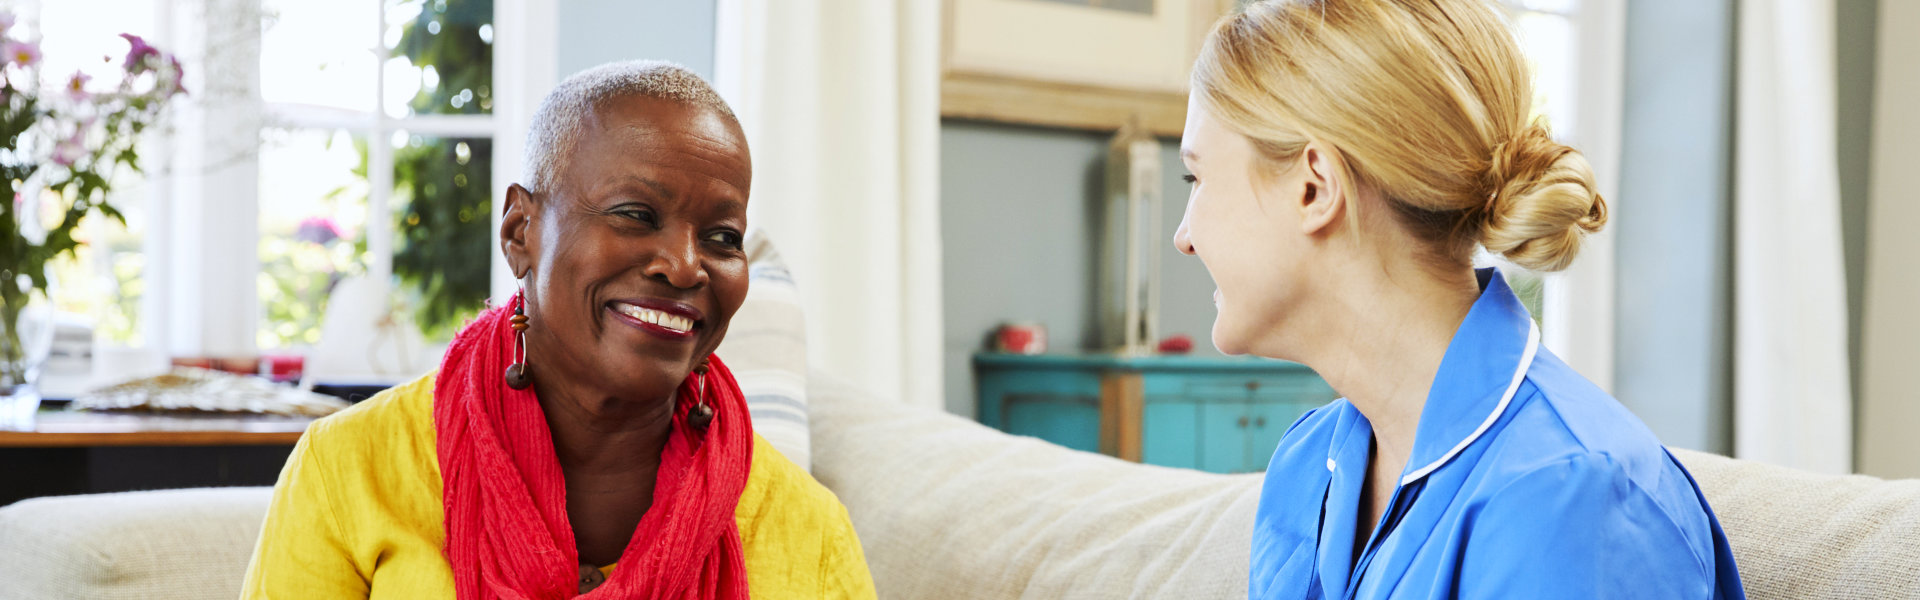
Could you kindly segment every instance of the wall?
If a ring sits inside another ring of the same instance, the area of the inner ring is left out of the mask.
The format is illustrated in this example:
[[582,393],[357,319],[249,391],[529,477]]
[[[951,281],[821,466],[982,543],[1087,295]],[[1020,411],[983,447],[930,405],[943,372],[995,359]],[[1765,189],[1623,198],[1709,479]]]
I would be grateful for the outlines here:
[[558,5],[558,74],[563,79],[570,74],[607,62],[635,59],[660,59],[674,61],[711,80],[714,68],[715,0],[566,0]]
[[1910,230],[1920,217],[1920,173],[1913,168],[1920,163],[1920,80],[1920,64],[1913,60],[1920,50],[1920,2],[1881,2],[1878,17],[1878,56],[1873,105],[1873,131],[1865,277],[1861,380],[1857,468],[1860,472],[1885,477],[1920,477],[1920,437],[1913,432],[1920,424],[1920,342],[1920,239]]
[[1612,222],[1617,247],[1616,396],[1670,446],[1724,453],[1731,449],[1730,332],[1730,239],[1733,7],[1729,0],[1633,0],[1628,4],[1620,193],[1613,201]]
[[[1051,352],[1091,349],[1098,339],[1094,268],[1099,242],[1098,220],[1109,134],[946,120],[941,131],[941,223],[943,243],[946,402],[948,411],[968,417],[977,413],[970,356],[983,349],[993,328],[1006,321],[1037,321],[1049,328]],[[1210,343],[1213,283],[1198,259],[1176,253],[1170,241],[1183,213],[1188,191],[1175,139],[1163,139],[1162,161],[1164,188],[1161,334],[1185,333],[1195,339],[1198,354],[1217,355]]]

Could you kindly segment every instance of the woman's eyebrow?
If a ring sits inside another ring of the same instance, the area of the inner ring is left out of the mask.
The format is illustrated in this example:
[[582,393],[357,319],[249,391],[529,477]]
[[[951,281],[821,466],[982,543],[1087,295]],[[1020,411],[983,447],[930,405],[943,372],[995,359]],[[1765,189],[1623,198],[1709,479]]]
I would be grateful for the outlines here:
[[627,175],[610,182],[604,189],[609,191],[632,190],[642,190],[662,199],[674,199],[677,195],[670,186],[649,178],[633,175]]
[[716,202],[714,210],[723,214],[727,214],[744,213],[745,209],[744,203],[736,200],[727,199]]

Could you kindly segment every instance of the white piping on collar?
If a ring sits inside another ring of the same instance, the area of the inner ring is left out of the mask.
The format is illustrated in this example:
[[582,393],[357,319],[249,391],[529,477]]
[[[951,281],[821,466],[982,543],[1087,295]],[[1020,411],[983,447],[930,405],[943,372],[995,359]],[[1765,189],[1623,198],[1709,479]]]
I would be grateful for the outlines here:
[[1512,400],[1530,368],[1540,345],[1540,333],[1537,325],[1529,316],[1528,320],[1529,328],[1526,347],[1510,383],[1499,402],[1494,409],[1475,431],[1460,442],[1438,459],[1403,477],[1398,485],[1405,486],[1427,475],[1449,461],[1482,435],[1500,418]]

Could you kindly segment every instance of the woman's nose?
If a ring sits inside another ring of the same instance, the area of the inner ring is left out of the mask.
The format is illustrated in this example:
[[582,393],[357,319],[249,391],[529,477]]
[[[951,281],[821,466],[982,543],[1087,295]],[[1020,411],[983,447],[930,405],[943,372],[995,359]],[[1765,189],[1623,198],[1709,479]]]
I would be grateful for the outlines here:
[[1195,251],[1190,237],[1191,203],[1189,203],[1189,207],[1185,214],[1183,214],[1183,218],[1174,235],[1173,240],[1176,249],[1183,254],[1190,255],[1195,255]]
[[650,277],[660,279],[676,288],[687,289],[699,287],[707,282],[708,276],[701,262],[698,250],[697,234],[690,229],[685,233],[658,236],[659,243],[646,267],[646,274]]

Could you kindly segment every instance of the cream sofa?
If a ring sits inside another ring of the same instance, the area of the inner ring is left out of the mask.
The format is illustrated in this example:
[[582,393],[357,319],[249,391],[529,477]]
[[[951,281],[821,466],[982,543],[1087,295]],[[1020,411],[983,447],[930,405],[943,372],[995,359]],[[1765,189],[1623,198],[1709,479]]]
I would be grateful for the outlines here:
[[[1227,476],[1133,464],[997,432],[956,416],[877,399],[816,373],[810,385],[814,473],[847,504],[860,533],[882,599],[983,598],[1244,598],[1251,521],[1260,482],[1258,475]],[[190,599],[234,598],[271,491],[262,487],[148,492],[34,499],[0,509],[0,598]],[[1820,476],[1698,453],[1676,452],[1698,478],[1730,534],[1750,598],[1920,598],[1920,482]]]

